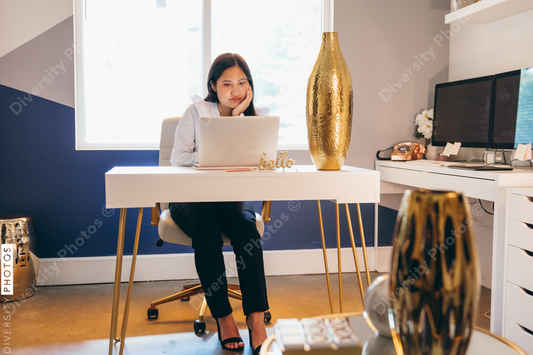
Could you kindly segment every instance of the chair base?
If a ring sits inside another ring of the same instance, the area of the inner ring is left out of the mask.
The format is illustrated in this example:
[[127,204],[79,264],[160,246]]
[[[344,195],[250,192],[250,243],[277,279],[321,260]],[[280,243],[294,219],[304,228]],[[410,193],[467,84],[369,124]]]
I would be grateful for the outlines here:
[[[182,291],[164,298],[155,301],[151,303],[147,311],[148,319],[158,319],[158,311],[157,306],[163,304],[178,300],[187,301],[189,300],[191,296],[203,293],[203,289],[201,284],[194,284],[190,285],[185,285]],[[199,319],[194,322],[194,329],[195,333],[203,333],[206,329],[204,319],[207,308],[207,303],[204,295],[200,310]],[[240,292],[240,286],[235,284],[228,284],[228,296],[242,301],[242,295]],[[267,311],[264,317],[264,322],[270,322],[271,318],[271,313]]]

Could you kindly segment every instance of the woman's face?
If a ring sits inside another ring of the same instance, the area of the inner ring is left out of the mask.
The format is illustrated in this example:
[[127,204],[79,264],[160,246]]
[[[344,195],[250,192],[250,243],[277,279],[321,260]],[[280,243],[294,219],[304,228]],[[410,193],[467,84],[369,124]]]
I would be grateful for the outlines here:
[[212,88],[216,91],[219,102],[224,108],[233,109],[246,98],[247,92],[250,87],[249,83],[243,70],[237,65],[235,66],[224,70],[222,74],[215,85],[212,83]]

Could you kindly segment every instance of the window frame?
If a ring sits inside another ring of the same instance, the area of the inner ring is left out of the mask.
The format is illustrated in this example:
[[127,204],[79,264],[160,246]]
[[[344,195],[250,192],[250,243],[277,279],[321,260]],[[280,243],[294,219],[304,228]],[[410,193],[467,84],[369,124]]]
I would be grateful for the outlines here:
[[[85,90],[83,52],[83,20],[86,15],[86,4],[88,0],[74,0],[73,5],[73,13],[74,47],[75,111],[75,146],[76,150],[159,150],[159,144],[135,143],[90,143],[86,142],[85,120]],[[211,59],[211,0],[202,0],[202,55],[203,63],[202,67],[203,71],[202,76],[204,84],[206,82],[212,60]],[[322,32],[333,31],[334,11],[334,0],[322,0]],[[304,150],[308,150],[307,144],[296,144],[286,143],[277,149]],[[207,95],[206,89],[202,88],[202,96]]]

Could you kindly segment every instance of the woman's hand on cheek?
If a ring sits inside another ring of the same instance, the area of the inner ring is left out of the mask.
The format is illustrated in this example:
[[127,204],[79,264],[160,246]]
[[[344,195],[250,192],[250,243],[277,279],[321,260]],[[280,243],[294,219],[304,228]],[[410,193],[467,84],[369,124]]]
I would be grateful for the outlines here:
[[238,116],[246,110],[250,104],[253,98],[253,93],[251,88],[249,88],[247,92],[247,94],[243,101],[240,102],[239,105],[234,108],[232,112],[232,116]]

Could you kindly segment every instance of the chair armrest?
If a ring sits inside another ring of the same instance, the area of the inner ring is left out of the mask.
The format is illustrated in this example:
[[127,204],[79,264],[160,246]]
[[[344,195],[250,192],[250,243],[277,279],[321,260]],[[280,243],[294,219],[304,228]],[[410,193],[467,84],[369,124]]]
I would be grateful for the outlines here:
[[270,217],[271,201],[263,201],[262,212],[262,220],[265,222],[270,222]]
[[158,226],[160,218],[160,204],[158,203],[157,202],[156,206],[151,208],[151,214],[152,218],[151,225],[154,226]]

